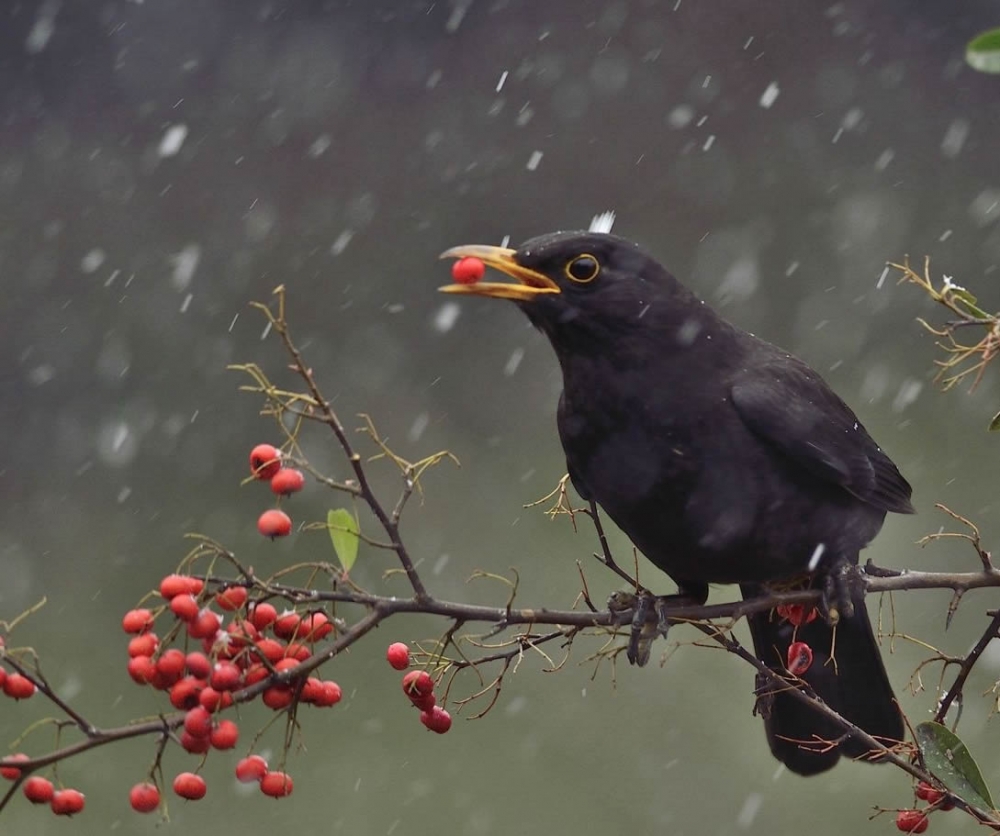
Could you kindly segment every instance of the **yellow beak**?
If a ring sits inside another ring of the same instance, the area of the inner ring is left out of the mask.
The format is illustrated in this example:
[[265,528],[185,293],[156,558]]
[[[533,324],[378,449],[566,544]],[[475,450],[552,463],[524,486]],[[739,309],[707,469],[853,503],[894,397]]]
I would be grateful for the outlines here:
[[552,279],[541,273],[519,265],[514,258],[516,250],[488,245],[463,245],[449,249],[440,255],[440,259],[473,257],[478,258],[487,266],[496,269],[517,280],[519,284],[499,282],[481,282],[470,284],[449,284],[438,289],[443,292],[457,294],[476,295],[518,301],[529,301],[537,298],[541,295],[560,293],[560,288]]

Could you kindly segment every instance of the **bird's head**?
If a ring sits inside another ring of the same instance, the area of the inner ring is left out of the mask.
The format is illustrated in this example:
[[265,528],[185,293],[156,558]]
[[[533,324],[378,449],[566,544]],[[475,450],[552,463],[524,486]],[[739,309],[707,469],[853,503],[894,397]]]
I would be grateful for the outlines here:
[[524,311],[534,325],[547,334],[559,354],[562,348],[588,352],[606,350],[610,342],[626,333],[648,331],[678,315],[688,316],[695,297],[658,263],[635,244],[612,234],[596,232],[559,232],[532,238],[516,249],[485,245],[467,245],[451,248],[442,254],[442,258],[474,257],[513,278],[517,283],[488,281],[469,284],[452,284],[440,288],[443,292],[512,300]]

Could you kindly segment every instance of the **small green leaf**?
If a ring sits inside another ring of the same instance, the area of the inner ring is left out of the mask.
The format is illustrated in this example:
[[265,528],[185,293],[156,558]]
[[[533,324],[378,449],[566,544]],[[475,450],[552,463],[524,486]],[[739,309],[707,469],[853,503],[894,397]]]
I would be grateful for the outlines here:
[[349,572],[356,560],[359,542],[359,526],[356,518],[351,512],[344,508],[328,511],[327,522],[334,550],[344,571]]
[[949,289],[952,291],[953,295],[964,302],[974,305],[977,301],[977,298],[970,292],[966,289],[952,284]]
[[1000,412],[998,412],[992,419],[987,430],[991,432],[996,432],[1000,431]]
[[992,74],[1000,74],[1000,28],[985,31],[974,38],[967,44],[966,53],[966,61],[974,69],[980,72]]
[[988,319],[991,317],[977,306],[977,298],[966,289],[953,285],[950,289],[952,296],[964,305],[970,314],[980,319]]
[[992,810],[994,806],[989,790],[975,761],[962,740],[945,726],[932,722],[922,722],[915,729],[916,738],[928,770],[944,784],[950,791],[970,805],[982,810]]

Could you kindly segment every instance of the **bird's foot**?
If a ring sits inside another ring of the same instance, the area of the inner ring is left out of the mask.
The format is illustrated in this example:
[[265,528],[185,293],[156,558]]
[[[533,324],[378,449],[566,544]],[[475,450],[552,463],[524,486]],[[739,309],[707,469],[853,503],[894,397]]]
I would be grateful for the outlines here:
[[683,593],[672,595],[656,596],[645,590],[638,592],[615,592],[609,597],[608,608],[613,612],[632,612],[631,629],[629,642],[626,653],[629,662],[640,667],[645,666],[649,661],[653,641],[658,637],[666,637],[670,626],[669,611],[671,605],[684,604],[704,604],[704,599]]
[[851,618],[854,614],[854,597],[861,581],[856,565],[845,559],[840,559],[830,566],[823,579],[820,607],[825,619],[831,626],[835,626],[842,617]]

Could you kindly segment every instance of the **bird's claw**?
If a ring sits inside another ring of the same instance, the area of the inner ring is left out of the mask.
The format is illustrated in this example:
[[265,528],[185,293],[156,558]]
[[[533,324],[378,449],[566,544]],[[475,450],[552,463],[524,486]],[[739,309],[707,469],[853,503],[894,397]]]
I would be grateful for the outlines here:
[[821,610],[828,624],[835,626],[842,617],[850,618],[854,616],[854,589],[860,581],[856,567],[848,561],[844,560],[833,565],[823,579],[821,603]]
[[[658,636],[666,637],[669,626],[663,598],[645,592],[638,595],[633,614],[629,644],[627,650],[627,657],[630,663],[642,667],[648,663],[653,642]],[[658,619],[654,622],[650,617],[654,611]]]
[[[640,667],[645,666],[650,659],[652,644],[657,637],[666,637],[669,629],[669,617],[668,606],[671,601],[676,601],[679,596],[656,596],[646,590],[639,592],[615,592],[609,597],[608,608],[613,612],[632,612],[630,637],[626,652],[629,662]],[[656,613],[655,621],[651,616]]]

